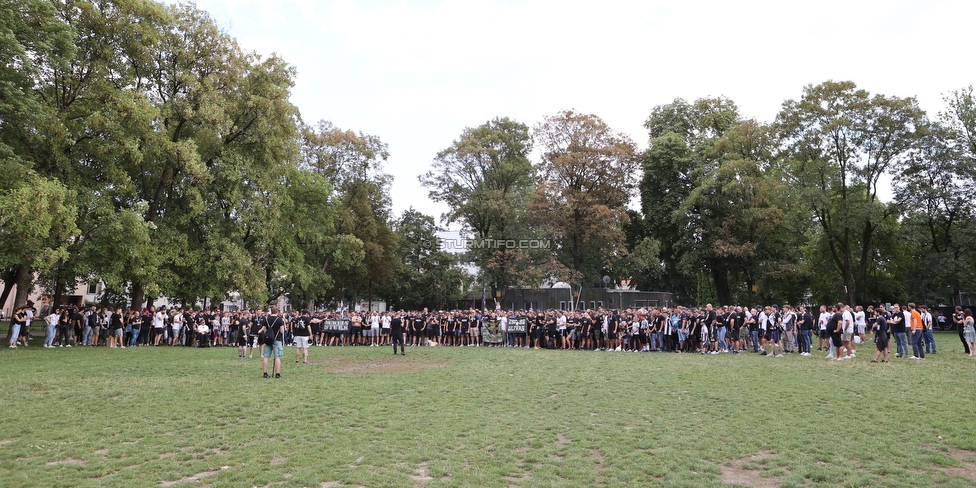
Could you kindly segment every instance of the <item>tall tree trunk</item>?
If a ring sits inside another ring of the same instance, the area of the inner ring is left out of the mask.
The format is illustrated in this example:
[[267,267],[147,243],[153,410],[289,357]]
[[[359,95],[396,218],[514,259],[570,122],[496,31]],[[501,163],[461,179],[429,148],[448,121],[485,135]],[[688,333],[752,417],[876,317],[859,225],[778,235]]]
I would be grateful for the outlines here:
[[140,283],[133,282],[131,288],[131,305],[134,309],[138,310],[142,310],[146,299],[144,286]]
[[3,282],[3,289],[0,293],[0,307],[4,306],[16,282],[16,277],[17,267],[12,267],[6,270],[5,270],[2,276]]
[[17,285],[17,289],[15,297],[15,307],[25,305],[32,290],[32,284],[33,278],[29,266],[21,264],[17,266],[15,281]]
[[715,305],[728,305],[732,303],[727,270],[720,266],[716,266],[714,262],[710,267],[719,303]]
[[[23,264],[19,264],[13,272],[13,282],[17,287],[13,309],[15,309],[20,306],[26,304],[31,288],[31,277],[29,267]],[[0,304],[4,303],[6,298],[9,294],[9,290],[6,284],[6,275],[5,277],[5,283],[4,300]],[[5,339],[9,344],[12,327],[8,327]]]
[[752,278],[748,278],[746,285],[747,285],[748,301],[749,306],[751,307],[755,305],[755,300],[754,283]]
[[55,279],[54,296],[52,297],[51,304],[52,310],[61,305],[62,301],[62,297],[65,293],[65,288],[64,284],[61,279],[60,270],[55,273]]

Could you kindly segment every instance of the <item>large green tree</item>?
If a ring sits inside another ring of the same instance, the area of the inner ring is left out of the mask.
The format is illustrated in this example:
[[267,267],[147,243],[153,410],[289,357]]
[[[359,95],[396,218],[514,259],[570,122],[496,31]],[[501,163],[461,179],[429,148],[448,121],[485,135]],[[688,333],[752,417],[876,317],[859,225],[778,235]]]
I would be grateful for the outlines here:
[[874,298],[877,293],[866,286],[872,271],[882,264],[877,238],[888,222],[898,214],[898,206],[879,200],[879,181],[910,156],[927,122],[915,99],[873,95],[848,81],[840,82],[829,81],[805,87],[801,99],[785,101],[776,122],[785,147],[784,158],[788,161],[787,174],[797,203],[807,207],[820,229],[817,235],[841,281],[835,295],[856,303]]
[[433,218],[410,208],[395,222],[394,233],[396,241],[395,258],[391,264],[394,274],[393,278],[383,291],[391,308],[419,310],[423,308],[436,309],[444,309],[453,306],[463,298],[471,281],[471,276],[459,266],[459,255],[442,248],[437,232],[437,227]]
[[533,147],[528,126],[507,118],[496,118],[474,128],[466,128],[459,138],[435,157],[431,170],[420,177],[421,183],[429,189],[429,196],[432,200],[446,203],[450,210],[440,219],[447,224],[460,224],[464,232],[473,238],[466,259],[480,268],[483,279],[493,292],[512,285],[538,285],[527,272],[536,263],[544,259],[539,247],[526,249],[494,245],[500,242],[523,241],[536,236],[526,218],[526,205],[535,187],[535,171],[528,157]]
[[899,166],[894,182],[894,200],[904,211],[901,232],[908,259],[905,260],[906,288],[914,299],[928,303],[955,303],[961,290],[968,292],[976,287],[971,270],[976,261],[976,252],[971,244],[976,237],[976,212],[972,197],[976,191],[976,107],[970,87],[952,92],[945,97],[948,108],[937,120],[928,125],[908,157]]
[[302,126],[301,131],[301,168],[321,174],[334,188],[335,221],[334,234],[327,243],[332,252],[326,253],[320,265],[336,281],[327,295],[320,297],[335,300],[354,299],[363,295],[371,301],[377,288],[387,284],[393,278],[392,265],[395,242],[391,224],[389,188],[393,178],[383,168],[389,156],[388,146],[375,136],[341,129],[327,121],[321,121],[314,126]]
[[788,194],[782,177],[770,163],[774,142],[768,127],[751,120],[743,120],[726,130],[706,152],[706,164],[696,179],[694,187],[672,218],[684,222],[684,232],[680,243],[686,250],[682,264],[686,267],[686,275],[693,275],[695,269],[704,269],[711,275],[717,298],[722,304],[755,303],[754,290],[759,290],[763,300],[798,301],[804,290],[799,250],[804,236],[795,223],[803,219],[788,218]]
[[640,227],[644,234],[660,243],[660,258],[664,268],[659,280],[651,280],[644,276],[638,276],[636,283],[641,288],[662,288],[673,292],[679,300],[693,302],[698,300],[699,275],[702,271],[719,274],[711,280],[723,283],[727,282],[726,272],[714,266],[709,270],[698,254],[687,254],[694,249],[695,227],[691,225],[686,203],[703,175],[718,166],[713,147],[726,131],[735,126],[739,119],[738,107],[730,100],[720,97],[699,99],[691,103],[679,98],[668,104],[654,107],[644,125],[649,135],[649,146],[642,156],[643,169],[639,186],[642,221]]
[[552,252],[558,267],[552,270],[555,277],[562,273],[566,281],[577,286],[602,286],[602,276],[617,261],[625,258],[628,252],[624,227],[629,221],[626,210],[639,166],[635,145],[624,135],[614,132],[598,116],[570,111],[564,111],[545,119],[535,127],[535,139],[542,147],[542,160],[539,166],[540,182],[533,198],[532,208],[536,222],[552,239],[554,245]]
[[[140,124],[131,121],[144,116],[142,97],[134,81],[134,64],[145,57],[155,44],[154,35],[162,17],[162,8],[154,3],[136,0],[98,1],[15,2],[15,11],[22,14],[33,31],[14,30],[12,38],[26,45],[26,57],[15,63],[26,81],[21,86],[21,95],[6,100],[30,100],[29,109],[19,115],[0,117],[15,124],[17,129],[2,131],[16,157],[43,180],[55,181],[70,192],[72,201],[66,203],[78,211],[78,230],[56,242],[58,246],[67,245],[67,250],[50,269],[30,269],[29,277],[40,271],[56,302],[66,289],[72,288],[78,278],[96,274],[106,263],[85,261],[83,251],[90,248],[92,229],[104,228],[102,217],[118,221],[115,211],[131,211],[134,201],[123,202],[116,197],[131,186],[119,168],[120,160],[138,154]],[[18,293],[26,293],[31,286],[21,286]],[[126,255],[115,255],[114,260],[126,260]],[[121,220],[138,225],[134,219]]]

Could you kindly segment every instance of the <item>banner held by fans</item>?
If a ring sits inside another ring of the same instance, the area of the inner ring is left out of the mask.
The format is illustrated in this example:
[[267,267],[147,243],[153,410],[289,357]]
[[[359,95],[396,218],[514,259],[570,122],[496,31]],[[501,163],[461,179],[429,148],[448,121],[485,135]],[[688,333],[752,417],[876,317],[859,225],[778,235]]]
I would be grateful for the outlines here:
[[505,342],[505,334],[500,329],[499,321],[496,319],[491,319],[483,321],[482,334],[482,338],[483,342],[496,344]]

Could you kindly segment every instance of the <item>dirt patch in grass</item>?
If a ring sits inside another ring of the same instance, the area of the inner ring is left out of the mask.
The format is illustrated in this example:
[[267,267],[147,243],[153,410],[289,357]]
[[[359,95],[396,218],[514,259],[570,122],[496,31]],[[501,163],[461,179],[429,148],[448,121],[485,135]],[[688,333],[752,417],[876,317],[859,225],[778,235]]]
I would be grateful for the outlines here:
[[324,360],[312,361],[312,363],[324,366],[326,372],[354,375],[365,375],[369,374],[388,375],[415,372],[449,366],[450,362],[439,362],[408,359],[400,357],[366,360],[351,360],[339,358],[333,358]]
[[110,451],[109,449],[102,449],[94,451],[94,454],[104,456],[108,455]]
[[518,476],[510,475],[506,476],[502,476],[501,479],[509,483],[507,486],[510,488],[517,488],[522,484],[528,481],[531,477],[531,473],[527,472],[521,472]]
[[606,462],[605,456],[603,454],[599,449],[591,449],[591,453],[583,459],[594,463],[600,466],[604,465]]
[[167,481],[161,482],[159,486],[163,487],[167,487],[182,483],[194,483],[199,481],[204,478],[214,475],[224,470],[229,469],[229,466],[224,466],[220,468],[203,472],[175,481]]
[[65,465],[85,465],[86,461],[82,459],[74,458],[68,458],[59,461],[55,461],[46,463],[46,466]]
[[10,444],[16,441],[12,439],[6,439],[4,440],[0,440],[0,446],[2,446]]
[[752,456],[732,461],[731,466],[720,466],[722,472],[721,478],[724,482],[757,488],[774,488],[780,486],[779,479],[770,477],[766,478],[760,476],[760,471],[756,470],[747,469],[743,467],[744,463],[754,462],[776,457],[768,452],[764,451]]
[[941,467],[937,468],[952,476],[956,476],[966,478],[976,482],[976,453],[958,449],[950,448],[946,454],[963,464],[961,467]]
[[430,474],[427,462],[423,462],[418,465],[413,474],[408,476],[414,481],[414,486],[422,486],[433,480],[433,478]]
[[564,448],[568,443],[569,439],[565,437],[563,433],[557,433],[557,439],[555,443],[555,446],[560,449]]
[[271,464],[274,465],[278,465],[283,464],[286,460],[286,458],[281,456],[276,456],[271,460]]

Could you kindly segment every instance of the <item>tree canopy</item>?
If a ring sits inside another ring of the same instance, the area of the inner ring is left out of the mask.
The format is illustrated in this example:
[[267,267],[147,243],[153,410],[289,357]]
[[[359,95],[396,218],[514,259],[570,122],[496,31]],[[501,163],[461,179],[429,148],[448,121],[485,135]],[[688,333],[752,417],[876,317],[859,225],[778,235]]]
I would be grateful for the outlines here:
[[[651,108],[644,125],[649,136],[643,149],[595,115],[564,109],[530,125],[502,115],[464,129],[437,154],[419,180],[431,199],[448,207],[439,220],[411,209],[394,216],[386,168],[392,149],[377,135],[341,128],[326,120],[307,124],[290,98],[297,70],[278,55],[262,56],[243,48],[193,3],[165,5],[151,0],[25,0],[0,3],[0,250],[1,302],[17,287],[16,303],[23,303],[36,286],[59,299],[81,282],[103,281],[106,301],[123,297],[136,308],[161,295],[188,305],[235,296],[252,305],[285,298],[304,306],[378,297],[400,306],[445,308],[460,301],[476,282],[495,293],[509,287],[602,286],[604,276],[645,289],[672,291],[680,302],[845,301],[863,303],[905,299],[947,304],[975,292],[976,238],[976,103],[971,85],[945,94],[946,110],[930,118],[913,97],[874,94],[850,81],[828,81],[803,87],[768,123],[744,117],[736,103],[725,97],[680,99]],[[468,246],[455,254],[440,244],[438,223],[460,231]]]

